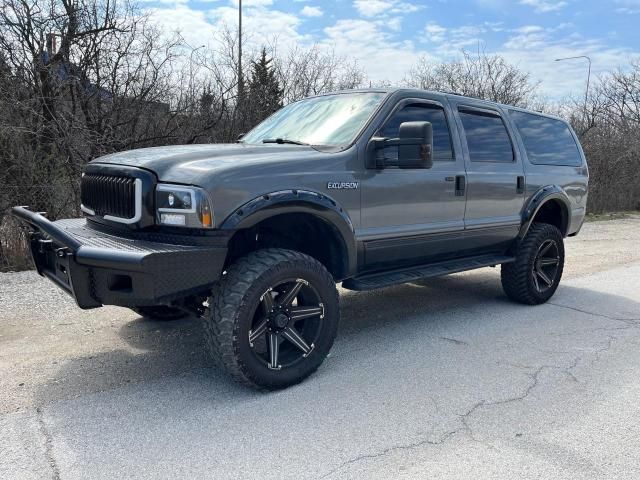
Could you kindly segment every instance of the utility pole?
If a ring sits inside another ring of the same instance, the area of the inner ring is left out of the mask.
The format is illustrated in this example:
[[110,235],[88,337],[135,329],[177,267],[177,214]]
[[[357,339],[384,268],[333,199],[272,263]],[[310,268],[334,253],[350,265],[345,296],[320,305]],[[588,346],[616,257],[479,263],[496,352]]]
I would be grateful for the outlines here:
[[590,57],[585,55],[576,56],[563,58],[554,59],[556,62],[568,60],[579,59],[586,59],[588,62],[588,71],[586,87],[583,114],[585,123],[584,128],[587,128],[587,117],[588,97],[589,91],[592,62]]

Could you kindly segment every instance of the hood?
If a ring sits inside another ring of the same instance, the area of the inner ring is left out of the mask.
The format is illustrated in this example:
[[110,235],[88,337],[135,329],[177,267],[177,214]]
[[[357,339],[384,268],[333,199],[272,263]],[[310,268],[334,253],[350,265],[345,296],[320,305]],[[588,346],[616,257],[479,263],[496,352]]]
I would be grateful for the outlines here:
[[269,144],[263,145],[238,144],[205,144],[155,147],[133,150],[112,154],[95,159],[90,163],[122,165],[137,167],[145,169],[155,173],[159,181],[199,185],[202,181],[204,176],[214,176],[224,170],[241,166],[250,168],[258,164],[279,163],[325,155],[309,146]]

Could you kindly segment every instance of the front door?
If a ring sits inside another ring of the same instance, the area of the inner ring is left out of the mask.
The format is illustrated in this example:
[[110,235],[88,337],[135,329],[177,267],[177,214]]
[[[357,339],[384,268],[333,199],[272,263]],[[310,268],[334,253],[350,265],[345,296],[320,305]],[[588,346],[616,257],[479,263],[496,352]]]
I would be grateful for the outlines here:
[[[433,168],[400,169],[393,167],[369,171],[362,183],[362,193],[361,228],[358,232],[359,240],[363,241],[365,263],[368,268],[381,268],[422,262],[427,258],[442,255],[454,250],[456,245],[448,240],[464,229],[465,195],[464,191],[465,173],[463,157],[453,143],[450,126],[455,121],[440,103],[421,99],[406,99],[401,102],[389,116],[375,135],[388,138],[397,138],[400,124],[409,121],[430,121],[433,127]],[[391,162],[398,157],[398,147],[387,147],[382,154]]]

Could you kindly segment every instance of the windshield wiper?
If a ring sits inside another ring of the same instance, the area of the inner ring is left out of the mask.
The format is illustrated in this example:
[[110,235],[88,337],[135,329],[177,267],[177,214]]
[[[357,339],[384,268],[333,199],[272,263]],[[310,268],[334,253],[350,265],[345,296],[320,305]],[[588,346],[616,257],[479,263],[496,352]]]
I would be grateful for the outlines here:
[[269,143],[284,144],[305,145],[309,145],[308,143],[302,142],[296,140],[283,138],[266,138],[262,140],[262,143]]

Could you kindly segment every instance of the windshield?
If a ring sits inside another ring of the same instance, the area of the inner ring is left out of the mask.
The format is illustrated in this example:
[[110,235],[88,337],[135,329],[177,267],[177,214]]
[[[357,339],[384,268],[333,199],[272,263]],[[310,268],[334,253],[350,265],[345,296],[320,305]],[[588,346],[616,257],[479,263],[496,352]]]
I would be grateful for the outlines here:
[[338,146],[350,144],[384,98],[385,93],[361,93],[336,94],[311,98],[290,104],[275,113],[257,126],[242,138],[242,142],[254,144],[263,143],[298,143],[316,145]]

